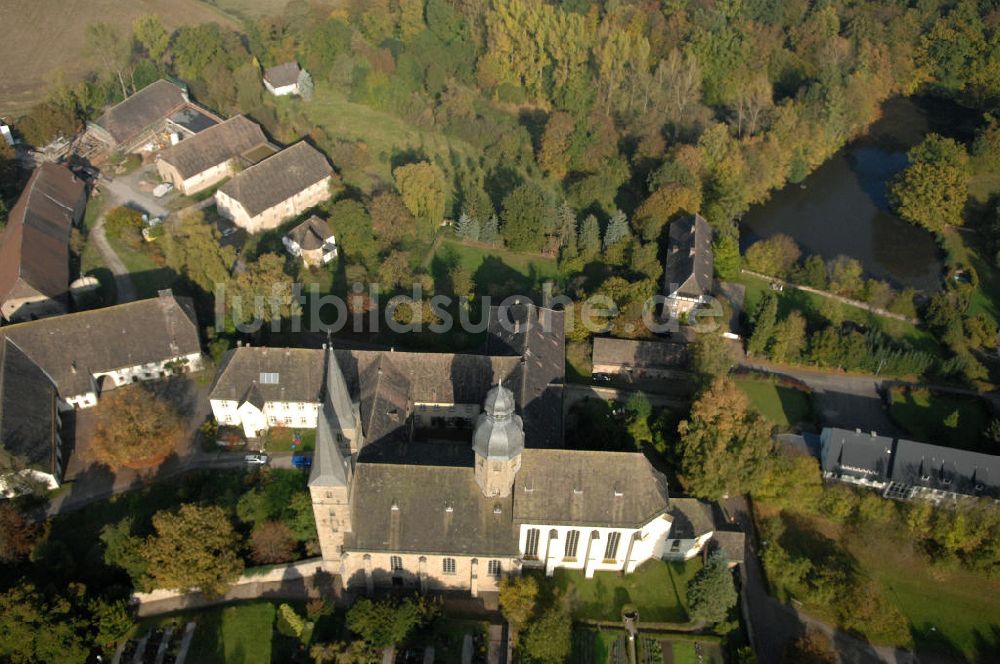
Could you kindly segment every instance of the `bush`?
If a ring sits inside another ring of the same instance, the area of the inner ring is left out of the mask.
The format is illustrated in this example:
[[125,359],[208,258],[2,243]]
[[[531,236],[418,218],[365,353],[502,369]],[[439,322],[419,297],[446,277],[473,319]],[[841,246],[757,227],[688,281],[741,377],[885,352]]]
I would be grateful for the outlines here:
[[251,537],[251,557],[257,564],[266,564],[285,563],[295,558],[295,539],[290,529],[283,523],[276,521],[267,521],[254,528]]
[[779,234],[770,238],[756,242],[746,250],[746,261],[749,268],[754,271],[777,277],[786,277],[799,259],[801,252],[798,246],[789,235]]
[[293,638],[300,639],[306,627],[304,619],[296,613],[294,609],[287,603],[283,603],[279,607],[276,619],[276,625],[280,634]]
[[105,228],[108,235],[113,238],[128,240],[133,240],[137,238],[143,226],[142,214],[137,211],[126,207],[117,207],[109,210],[105,217]]

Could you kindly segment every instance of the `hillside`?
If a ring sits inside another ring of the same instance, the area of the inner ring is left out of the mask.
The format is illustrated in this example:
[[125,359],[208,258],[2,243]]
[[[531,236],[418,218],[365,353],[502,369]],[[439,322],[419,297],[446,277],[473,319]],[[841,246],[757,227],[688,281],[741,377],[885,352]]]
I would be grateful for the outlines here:
[[92,23],[105,22],[130,27],[137,17],[153,13],[160,15],[165,26],[170,29],[186,24],[195,24],[213,21],[235,27],[235,22],[217,9],[197,0],[34,0],[28,3],[21,0],[0,0],[0,14],[4,28],[4,39],[0,41],[0,62],[4,63],[0,77],[0,115],[21,111],[43,97],[51,82],[61,70],[68,82],[80,78],[93,69],[93,64],[82,56],[86,26]]

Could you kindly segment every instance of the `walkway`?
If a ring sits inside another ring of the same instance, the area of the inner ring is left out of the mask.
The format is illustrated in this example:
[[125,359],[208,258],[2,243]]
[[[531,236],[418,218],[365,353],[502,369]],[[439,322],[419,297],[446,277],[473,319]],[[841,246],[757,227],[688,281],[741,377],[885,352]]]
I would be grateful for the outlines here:
[[740,272],[774,283],[779,284],[784,288],[793,288],[808,293],[834,300],[841,303],[868,311],[873,314],[910,323],[915,325],[920,324],[918,320],[877,307],[868,303],[848,298],[826,291],[785,281],[781,279],[742,268]]
[[116,300],[118,304],[134,301],[137,296],[129,271],[107,240],[105,228],[105,217],[102,213],[90,233],[89,239],[94,242],[106,266],[110,269],[114,276],[116,289]]
[[336,601],[340,594],[334,576],[323,571],[323,562],[321,558],[314,558],[275,567],[261,574],[245,573],[232,585],[226,593],[218,597],[207,597],[199,592],[182,592],[170,590],[155,590],[149,593],[134,593],[132,598],[140,618],[190,609],[197,609],[234,601],[257,599],[292,599],[301,600],[322,596]]

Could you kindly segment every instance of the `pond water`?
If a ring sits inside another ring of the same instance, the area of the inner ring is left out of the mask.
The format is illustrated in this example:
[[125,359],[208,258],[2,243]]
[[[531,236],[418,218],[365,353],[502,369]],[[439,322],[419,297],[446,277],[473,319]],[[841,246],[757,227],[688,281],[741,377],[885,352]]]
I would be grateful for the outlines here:
[[906,151],[931,131],[967,141],[976,116],[954,104],[935,99],[894,98],[884,104],[882,117],[865,136],[848,145],[799,184],[791,184],[776,193],[765,203],[752,208],[741,221],[741,248],[745,250],[752,243],[779,233],[788,234],[796,240],[805,255],[818,254],[827,259],[842,255],[859,259],[868,276],[887,281],[897,288],[908,287],[932,291],[939,287],[942,275],[942,264],[938,248],[931,234],[898,218],[889,209],[886,186],[888,181],[907,164]]

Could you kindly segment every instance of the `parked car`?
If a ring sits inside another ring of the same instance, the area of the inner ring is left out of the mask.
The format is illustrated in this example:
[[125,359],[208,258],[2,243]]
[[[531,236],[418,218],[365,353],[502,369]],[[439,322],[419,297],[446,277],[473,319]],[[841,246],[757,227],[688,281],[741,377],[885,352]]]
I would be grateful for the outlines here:
[[304,454],[293,454],[292,459],[292,465],[296,468],[303,469],[307,469],[311,468],[312,462],[312,456]]
[[606,383],[611,381],[611,377],[605,373],[598,373],[593,375],[594,381],[600,383]]
[[164,196],[174,189],[172,183],[161,183],[154,188],[152,193],[154,197],[159,198]]
[[236,232],[236,228],[234,227],[228,227],[221,232],[221,237],[226,238],[224,237],[228,237],[232,235]]
[[252,453],[245,455],[245,462],[250,465],[267,465],[269,462],[269,455],[262,453]]

